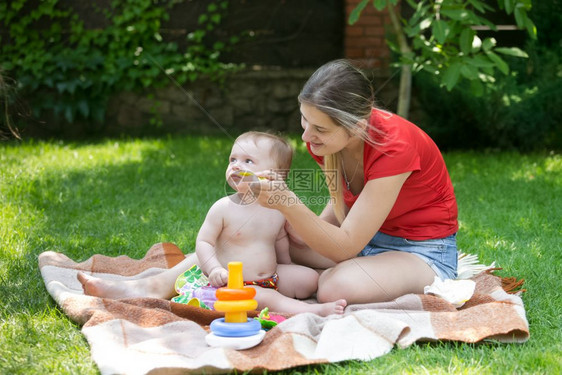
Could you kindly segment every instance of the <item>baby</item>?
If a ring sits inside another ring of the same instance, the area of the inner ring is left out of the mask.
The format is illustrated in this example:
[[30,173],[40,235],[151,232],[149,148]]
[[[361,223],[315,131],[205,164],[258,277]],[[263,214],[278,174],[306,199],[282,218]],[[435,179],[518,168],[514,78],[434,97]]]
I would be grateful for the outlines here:
[[219,287],[226,285],[228,278],[227,264],[232,261],[242,261],[245,284],[254,286],[259,310],[268,307],[273,311],[293,313],[308,312],[324,315],[343,312],[347,301],[343,300],[322,304],[312,304],[297,300],[310,297],[317,291],[318,272],[306,267],[290,263],[288,235],[285,230],[285,218],[279,211],[263,207],[255,201],[257,192],[250,190],[247,182],[256,176],[252,173],[270,170],[280,172],[287,171],[290,167],[293,150],[284,139],[267,133],[255,132],[247,132],[237,138],[232,148],[226,173],[226,181],[237,193],[220,199],[210,209],[196,239],[196,252],[201,269],[207,275],[212,286]]
[[[305,302],[300,300],[311,297],[317,290],[318,273],[310,268],[290,263],[289,242],[285,227],[285,218],[279,211],[261,206],[256,200],[257,192],[250,189],[250,181],[257,178],[254,173],[267,171],[286,172],[290,167],[293,151],[287,141],[275,135],[259,132],[247,132],[237,138],[232,148],[226,173],[227,183],[237,192],[215,202],[208,212],[196,239],[196,255],[191,263],[198,265],[208,277],[211,285],[215,287],[226,286],[228,279],[227,264],[232,261],[239,261],[243,263],[243,276],[246,284],[256,289],[256,298],[259,310],[268,307],[271,311],[292,313],[311,312],[323,316],[334,314],[342,314],[347,303],[343,299],[322,304]],[[78,277],[86,294],[116,298],[133,297],[132,290],[138,290],[135,280],[124,281],[120,284],[79,273]],[[163,285],[172,285],[179,273],[176,267],[143,280],[143,290],[161,290]],[[166,296],[155,294],[150,296],[162,298]]]

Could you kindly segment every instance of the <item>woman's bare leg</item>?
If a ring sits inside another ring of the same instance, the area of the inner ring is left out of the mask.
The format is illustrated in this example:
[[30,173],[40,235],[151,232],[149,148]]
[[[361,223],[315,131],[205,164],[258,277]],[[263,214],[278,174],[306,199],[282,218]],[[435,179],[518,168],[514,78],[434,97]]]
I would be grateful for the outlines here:
[[195,253],[186,254],[186,258],[175,266],[160,273],[159,274],[140,279],[119,281],[102,279],[88,275],[82,272],[77,273],[77,277],[83,286],[84,292],[87,295],[117,299],[118,298],[145,297],[163,298],[168,299],[172,297],[176,294],[174,288],[177,277],[195,264],[197,264],[197,257]]
[[410,293],[423,293],[424,286],[433,284],[435,273],[425,262],[415,255],[409,253],[396,251],[390,251],[378,255],[354,258],[340,263],[334,267],[323,272],[320,276],[317,297],[320,302],[336,301],[343,298],[350,304],[390,301],[400,296]]

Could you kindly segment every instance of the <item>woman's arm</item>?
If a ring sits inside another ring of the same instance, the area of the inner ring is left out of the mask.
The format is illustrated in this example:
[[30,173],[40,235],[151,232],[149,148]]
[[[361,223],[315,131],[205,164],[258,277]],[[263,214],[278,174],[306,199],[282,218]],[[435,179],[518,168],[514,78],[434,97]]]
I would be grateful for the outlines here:
[[325,221],[331,224],[338,226],[340,226],[340,224],[334,212],[332,200],[330,200],[323,210],[319,217]]
[[[292,227],[312,250],[336,262],[340,262],[355,257],[375,234],[385,220],[393,206],[404,182],[411,172],[401,174],[372,180],[367,182],[354,205],[350,210],[340,227],[319,217],[302,203],[295,194],[282,183],[276,180],[274,184],[269,181],[263,181],[258,199],[261,205],[276,209],[282,212]],[[327,212],[326,217],[333,215]]]
[[[288,234],[291,246],[303,249],[309,247],[302,238],[287,220],[285,227]],[[325,221],[334,225],[339,226],[339,223],[335,215],[331,201],[325,206],[325,207],[319,217]]]
[[[287,220],[285,227],[289,235],[290,243],[290,252],[291,262],[316,269],[325,269],[330,268],[336,265],[336,263],[314,251],[306,244],[302,238]],[[320,215],[319,217],[324,220],[335,225],[340,226],[335,216],[332,205],[328,204]]]

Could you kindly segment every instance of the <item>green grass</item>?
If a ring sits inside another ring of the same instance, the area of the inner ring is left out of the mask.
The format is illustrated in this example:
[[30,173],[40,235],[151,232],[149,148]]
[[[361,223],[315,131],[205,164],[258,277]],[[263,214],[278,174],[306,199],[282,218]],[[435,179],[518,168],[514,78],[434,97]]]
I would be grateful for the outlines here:
[[[92,143],[34,142],[0,145],[0,324],[0,373],[28,373],[96,374],[98,370],[90,358],[88,346],[78,327],[61,312],[46,291],[38,270],[37,257],[44,250],[60,251],[77,260],[84,260],[97,252],[112,256],[126,254],[139,259],[154,242],[173,241],[186,252],[192,251],[196,233],[210,205],[225,193],[224,172],[231,141],[225,138],[178,138],[139,140],[109,140]],[[307,373],[359,374],[386,373],[436,374],[562,373],[562,302],[560,290],[562,255],[560,231],[562,227],[562,156],[558,154],[538,154],[453,152],[445,155],[458,198],[461,228],[458,237],[460,250],[478,255],[485,264],[495,261],[504,268],[502,275],[524,278],[527,291],[523,296],[532,336],[526,344],[477,344],[447,343],[417,344],[404,350],[394,349],[390,354],[369,362],[347,362],[331,365],[297,368],[298,372]],[[301,145],[294,162],[295,168],[315,168]]]

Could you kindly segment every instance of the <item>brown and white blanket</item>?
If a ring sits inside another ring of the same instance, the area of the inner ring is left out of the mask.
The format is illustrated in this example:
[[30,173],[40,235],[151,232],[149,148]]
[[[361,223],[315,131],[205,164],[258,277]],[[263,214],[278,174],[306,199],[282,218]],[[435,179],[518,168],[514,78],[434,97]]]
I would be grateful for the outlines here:
[[518,295],[505,293],[500,277],[485,272],[475,276],[476,288],[474,295],[462,308],[457,309],[441,298],[428,295],[407,295],[390,302],[348,306],[344,315],[323,317],[308,313],[294,315],[267,333],[263,342],[254,348],[240,351],[210,347],[205,342],[208,326],[213,319],[220,317],[220,313],[165,300],[152,298],[110,299],[86,296],[76,278],[77,271],[87,271],[99,277],[117,280],[134,279],[157,273],[178,263],[184,256],[179,248],[170,243],[155,244],[142,259],[138,260],[123,256],[112,258],[97,254],[78,264],[62,254],[48,251],[39,255],[39,266],[48,292],[71,319],[82,326],[82,331],[90,344],[92,356],[102,374],[140,374],[161,372],[182,373],[224,373],[235,369],[243,371],[252,369],[279,370],[309,364],[337,362],[347,360],[369,360],[386,354],[395,346],[405,348],[418,341],[451,340],[472,343],[484,340],[495,340],[501,342],[525,342],[529,337],[529,329],[522,300]]

